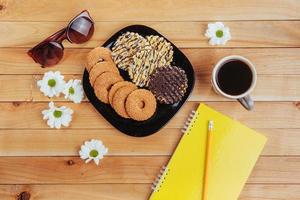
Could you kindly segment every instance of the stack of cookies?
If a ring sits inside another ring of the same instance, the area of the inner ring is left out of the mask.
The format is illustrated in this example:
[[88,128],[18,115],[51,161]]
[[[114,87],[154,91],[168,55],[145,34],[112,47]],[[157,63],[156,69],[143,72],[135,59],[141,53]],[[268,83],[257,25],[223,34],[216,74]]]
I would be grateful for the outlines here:
[[131,82],[126,81],[122,78],[116,65],[111,56],[111,51],[107,48],[102,47],[98,47],[89,52],[86,61],[86,69],[88,70],[90,83],[94,90],[95,94],[100,101],[107,104],[110,104],[117,114],[124,118],[130,118],[139,121],[143,121],[148,119],[153,116],[156,110],[156,101],[155,97],[151,91],[144,89],[139,89],[136,85]]

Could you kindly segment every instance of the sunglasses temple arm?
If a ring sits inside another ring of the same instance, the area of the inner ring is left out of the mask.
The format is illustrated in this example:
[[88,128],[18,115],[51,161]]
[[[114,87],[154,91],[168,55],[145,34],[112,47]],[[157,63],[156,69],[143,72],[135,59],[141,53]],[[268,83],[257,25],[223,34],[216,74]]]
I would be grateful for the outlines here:
[[62,42],[66,37],[66,28],[64,28],[60,30],[52,35],[48,38],[49,41],[53,41]]

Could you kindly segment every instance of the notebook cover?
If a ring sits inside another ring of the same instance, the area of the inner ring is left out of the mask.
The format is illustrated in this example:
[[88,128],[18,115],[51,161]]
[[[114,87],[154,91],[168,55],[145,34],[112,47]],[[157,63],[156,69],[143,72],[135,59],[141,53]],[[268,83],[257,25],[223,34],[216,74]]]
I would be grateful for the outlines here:
[[150,200],[193,200],[199,199],[201,196],[201,188],[203,176],[204,156],[204,152],[202,147],[205,147],[205,140],[203,140],[203,134],[199,132],[201,124],[193,122],[199,120],[199,116],[196,112],[189,125],[186,131],[181,140],[168,164],[166,169],[160,178],[160,180],[157,184],[155,189],[150,198]]
[[177,200],[202,200],[202,193],[205,159],[206,141],[208,120],[214,120],[213,140],[211,148],[211,156],[210,160],[211,164],[210,174],[208,178],[208,192],[207,196],[209,200],[235,200],[237,199],[259,156],[266,142],[266,138],[262,135],[250,129],[238,122],[214,110],[203,104],[201,104],[198,108],[193,118],[175,151],[166,168],[163,172],[149,200],[164,200],[168,199]]

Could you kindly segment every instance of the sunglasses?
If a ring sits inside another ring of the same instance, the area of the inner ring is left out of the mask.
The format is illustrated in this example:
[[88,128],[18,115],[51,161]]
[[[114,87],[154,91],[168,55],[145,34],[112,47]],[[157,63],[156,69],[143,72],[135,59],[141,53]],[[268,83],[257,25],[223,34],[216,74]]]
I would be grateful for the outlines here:
[[31,49],[27,52],[30,57],[32,57],[35,62],[40,64],[44,67],[52,66],[56,64],[61,60],[63,56],[64,48],[62,42],[66,39],[71,43],[81,44],[89,40],[92,36],[94,32],[94,23],[90,15],[86,9],[70,21],[67,27],[60,30],[49,37]]

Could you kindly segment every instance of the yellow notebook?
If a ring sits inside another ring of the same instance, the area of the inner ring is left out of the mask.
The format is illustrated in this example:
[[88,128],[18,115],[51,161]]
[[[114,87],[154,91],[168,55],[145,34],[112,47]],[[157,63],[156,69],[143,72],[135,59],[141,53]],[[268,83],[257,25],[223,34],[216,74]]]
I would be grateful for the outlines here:
[[188,125],[182,138],[167,166],[162,171],[154,185],[150,200],[202,200],[202,195],[205,160],[206,141],[208,121],[213,119],[214,125],[213,138],[211,146],[210,171],[208,179],[208,192],[207,194],[208,200],[236,200],[238,197],[266,142],[266,138],[262,135],[250,129],[238,122],[214,110],[203,104],[201,104],[188,121]]

